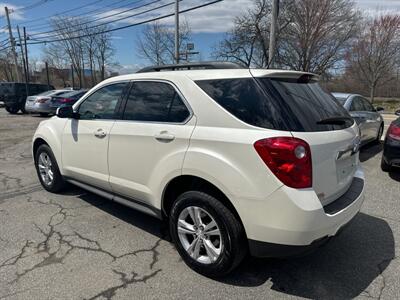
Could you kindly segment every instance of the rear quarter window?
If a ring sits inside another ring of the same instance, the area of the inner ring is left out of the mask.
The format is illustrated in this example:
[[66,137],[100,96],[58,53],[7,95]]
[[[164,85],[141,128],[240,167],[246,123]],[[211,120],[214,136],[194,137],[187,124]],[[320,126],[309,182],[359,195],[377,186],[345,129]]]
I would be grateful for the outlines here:
[[333,117],[344,116],[349,117],[348,113],[332,95],[322,89],[316,82],[310,83],[300,83],[295,80],[291,80],[267,78],[258,79],[250,78],[242,78],[238,79],[229,79],[207,80],[196,81],[197,85],[221,106],[233,115],[244,122],[254,126],[278,130],[307,132],[337,130],[349,127],[355,122],[349,121],[342,125],[317,124],[320,120]]

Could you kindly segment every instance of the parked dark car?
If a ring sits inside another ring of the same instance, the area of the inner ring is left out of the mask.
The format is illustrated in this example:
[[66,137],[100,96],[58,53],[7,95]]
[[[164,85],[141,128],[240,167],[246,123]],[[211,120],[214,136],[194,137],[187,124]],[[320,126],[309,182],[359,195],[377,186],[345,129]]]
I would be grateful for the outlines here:
[[24,114],[25,110],[25,104],[27,96],[36,95],[43,92],[54,89],[52,85],[30,83],[27,87],[28,91],[27,92],[25,83],[7,82],[0,82],[0,101],[4,101],[5,108],[9,113],[14,114],[21,110]]
[[356,121],[360,129],[361,135],[361,144],[365,144],[369,142],[374,141],[379,142],[382,136],[384,127],[384,122],[382,117],[379,112],[385,109],[378,107],[374,108],[370,102],[367,99],[360,95],[355,94],[337,93],[332,93],[335,98],[337,99]]
[[[383,152],[381,163],[381,167],[383,171],[390,171],[394,167],[400,167],[400,118],[398,118],[392,122],[387,131],[384,143],[384,147]],[[396,115],[400,116],[400,110],[396,111]]]
[[77,90],[66,93],[59,96],[55,96],[51,97],[50,104],[49,102],[50,113],[56,113],[57,108],[61,106],[62,105],[67,106],[71,106],[83,96],[87,91],[87,89],[80,89],[82,90]]

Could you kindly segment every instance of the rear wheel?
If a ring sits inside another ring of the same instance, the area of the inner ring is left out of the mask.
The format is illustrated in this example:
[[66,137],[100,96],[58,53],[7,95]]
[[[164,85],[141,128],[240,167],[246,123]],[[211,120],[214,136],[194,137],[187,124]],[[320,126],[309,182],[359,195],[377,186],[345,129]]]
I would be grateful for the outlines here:
[[387,163],[383,157],[382,156],[381,163],[381,167],[382,171],[387,172],[389,172],[391,170],[391,166]]
[[243,227],[239,221],[230,210],[214,197],[203,192],[195,191],[190,191],[184,193],[177,198],[172,207],[170,218],[170,228],[171,236],[179,253],[187,265],[198,273],[211,277],[216,277],[225,275],[238,266],[244,257],[247,251],[247,241]]
[[35,165],[39,179],[42,185],[47,191],[51,192],[56,193],[62,190],[65,186],[65,182],[59,170],[57,163],[53,154],[49,146],[43,143],[37,150],[35,154]]

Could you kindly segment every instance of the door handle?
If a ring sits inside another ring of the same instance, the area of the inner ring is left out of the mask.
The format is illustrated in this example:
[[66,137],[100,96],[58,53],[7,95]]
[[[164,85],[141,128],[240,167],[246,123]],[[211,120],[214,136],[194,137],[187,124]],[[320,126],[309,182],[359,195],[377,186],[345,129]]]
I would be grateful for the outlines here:
[[103,138],[107,135],[105,131],[103,129],[99,128],[98,130],[97,128],[97,132],[96,130],[94,134],[97,138]]
[[172,141],[176,138],[175,137],[173,134],[169,134],[169,133],[165,131],[166,132],[161,132],[158,134],[157,134],[154,136],[156,140],[162,142],[167,143]]

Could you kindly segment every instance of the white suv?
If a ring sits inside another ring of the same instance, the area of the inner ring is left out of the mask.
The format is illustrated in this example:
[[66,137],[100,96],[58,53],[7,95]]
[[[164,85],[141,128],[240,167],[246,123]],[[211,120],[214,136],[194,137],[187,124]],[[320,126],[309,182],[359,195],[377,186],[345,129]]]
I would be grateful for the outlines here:
[[283,70],[243,69],[221,63],[205,65],[203,70],[174,70],[146,69],[135,74],[116,77],[103,81],[88,92],[72,107],[59,108],[57,116],[40,123],[33,139],[33,153],[39,179],[45,189],[51,192],[58,192],[69,182],[107,198],[169,222],[171,236],[183,260],[194,270],[208,276],[218,276],[226,274],[236,267],[248,251],[254,256],[265,257],[288,256],[306,251],[319,245],[334,235],[357,214],[363,201],[364,179],[359,164],[359,131],[355,123],[341,105],[329,94],[322,90],[313,74]]

